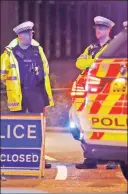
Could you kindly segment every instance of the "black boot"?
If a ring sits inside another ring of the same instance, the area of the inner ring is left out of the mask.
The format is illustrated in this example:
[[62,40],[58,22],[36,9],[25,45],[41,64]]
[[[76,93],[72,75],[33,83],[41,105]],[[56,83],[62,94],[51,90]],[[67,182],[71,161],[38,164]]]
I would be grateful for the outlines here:
[[97,168],[97,164],[95,160],[91,159],[85,159],[83,163],[79,164],[77,164],[74,166],[78,169],[96,169]]
[[108,162],[107,166],[106,164],[106,169],[108,170],[117,169],[118,168],[118,164],[114,162]]
[[46,161],[45,164],[45,168],[47,169],[51,168],[51,164],[47,163]]
[[2,175],[0,175],[0,180],[3,181],[7,181],[7,179]]

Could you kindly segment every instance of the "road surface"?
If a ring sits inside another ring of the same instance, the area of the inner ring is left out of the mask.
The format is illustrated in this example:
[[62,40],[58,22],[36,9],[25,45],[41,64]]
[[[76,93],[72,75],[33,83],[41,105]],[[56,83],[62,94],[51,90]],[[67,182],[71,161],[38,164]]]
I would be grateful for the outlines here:
[[47,132],[46,137],[46,157],[52,165],[52,169],[47,169],[45,173],[45,177],[42,179],[37,179],[33,178],[29,179],[7,179],[7,181],[2,181],[1,185],[4,190],[9,191],[7,190],[14,191],[18,189],[23,193],[27,190],[28,194],[28,190],[33,188],[35,191],[50,192],[70,192],[74,193],[77,192],[81,192],[85,193],[88,192],[107,193],[118,192],[121,194],[127,194],[127,183],[122,174],[119,168],[115,170],[106,170],[104,165],[99,165],[97,170],[79,170],[75,169],[75,163],[82,162],[83,158],[82,155],[82,151],[79,142],[75,141],[70,134],[66,133],[52,132]]

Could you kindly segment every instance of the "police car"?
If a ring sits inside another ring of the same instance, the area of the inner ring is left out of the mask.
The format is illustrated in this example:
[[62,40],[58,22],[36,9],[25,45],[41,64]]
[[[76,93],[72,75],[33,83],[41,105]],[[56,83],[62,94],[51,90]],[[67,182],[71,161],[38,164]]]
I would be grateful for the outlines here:
[[115,161],[119,162],[123,173],[126,179],[128,179],[128,157],[127,153],[128,123],[128,109],[127,111],[128,104],[127,99],[128,95],[127,88],[127,76],[128,74],[127,69],[128,65],[127,48],[127,27],[128,23],[124,21],[124,29],[111,41],[106,49],[101,53],[99,57],[92,65],[88,72],[84,71],[81,74],[73,84],[71,95],[73,100],[72,106],[69,113],[70,121],[70,130],[74,138],[75,139],[84,142],[86,148],[84,151],[87,158],[97,159],[99,161]]

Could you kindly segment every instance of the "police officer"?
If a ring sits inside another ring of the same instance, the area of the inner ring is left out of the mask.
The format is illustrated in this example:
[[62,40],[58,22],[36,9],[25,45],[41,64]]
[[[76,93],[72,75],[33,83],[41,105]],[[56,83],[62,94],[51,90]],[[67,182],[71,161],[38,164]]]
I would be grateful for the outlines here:
[[[51,89],[49,75],[49,69],[48,62],[42,48],[38,42],[33,39],[33,28],[34,24],[30,21],[27,21],[17,26],[12,30],[19,36],[15,39],[6,47],[4,52],[1,57],[1,78],[2,82],[6,85],[7,96],[7,100],[9,111],[15,113],[20,112],[41,113],[45,107],[52,106],[54,105]],[[50,169],[51,165],[46,163],[45,167]]]
[[91,67],[91,66],[94,61],[106,47],[108,43],[109,43],[111,39],[110,38],[110,33],[112,29],[115,24],[110,20],[106,18],[100,16],[96,16],[94,19],[95,26],[94,24],[95,32],[97,40],[96,42],[88,46],[85,50],[78,58],[76,62],[76,67],[80,69],[81,70],[85,70],[87,68]]
[[[107,46],[107,44],[111,41],[110,37],[110,33],[112,29],[115,24],[110,20],[106,18],[100,16],[96,16],[94,19],[95,26],[94,24],[95,32],[97,40],[96,42],[88,46],[85,50],[78,58],[76,62],[76,67],[80,69],[81,70],[89,69],[94,61]],[[87,159],[86,158],[82,164],[76,164],[76,168],[81,169],[93,169],[97,168],[97,164],[96,161],[88,158]],[[116,166],[115,163],[113,163],[109,162],[106,168],[108,169],[112,169],[117,167]],[[81,141],[81,143],[83,149],[84,145]],[[84,157],[86,157],[85,155]]]

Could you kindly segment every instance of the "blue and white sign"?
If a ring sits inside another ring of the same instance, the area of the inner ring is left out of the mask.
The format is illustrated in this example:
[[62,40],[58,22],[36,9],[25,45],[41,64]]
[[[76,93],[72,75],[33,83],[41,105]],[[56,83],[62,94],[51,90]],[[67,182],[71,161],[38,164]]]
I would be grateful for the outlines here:
[[42,126],[43,120],[42,121],[43,117],[41,113],[41,115],[33,115],[23,114],[17,115],[5,115],[1,116],[1,134],[0,132],[1,149],[0,156],[1,170],[6,169],[17,169],[22,170],[20,169],[29,170],[38,170],[40,171],[41,164],[43,159],[42,154],[44,157],[44,148],[43,150],[44,142],[44,137],[45,133],[44,126]]
[[0,154],[1,168],[6,168],[6,169],[11,167],[12,168],[21,168],[25,169],[23,168],[32,169],[39,169],[40,165],[40,154],[41,154],[40,150],[32,149],[34,150],[26,149],[2,149]]

